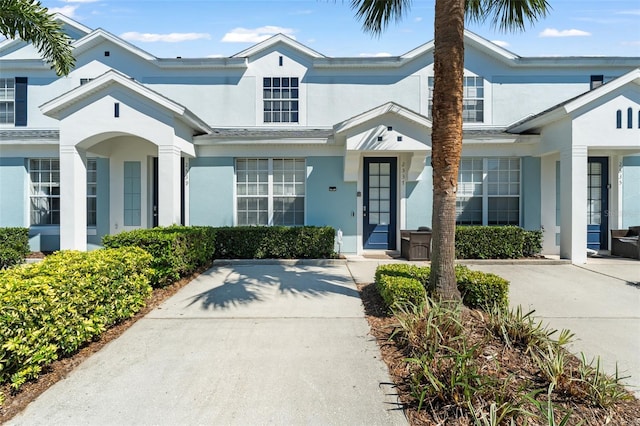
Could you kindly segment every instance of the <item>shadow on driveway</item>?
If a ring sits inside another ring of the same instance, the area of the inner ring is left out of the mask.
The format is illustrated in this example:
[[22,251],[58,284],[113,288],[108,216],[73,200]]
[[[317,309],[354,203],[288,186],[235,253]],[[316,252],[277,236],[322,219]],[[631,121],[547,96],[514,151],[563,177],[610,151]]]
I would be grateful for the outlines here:
[[190,297],[189,306],[201,304],[201,308],[206,310],[229,309],[258,302],[265,302],[276,299],[285,298],[316,298],[336,296],[343,296],[360,299],[360,297],[348,272],[345,267],[326,266],[321,267],[305,265],[300,266],[284,265],[227,265],[210,269],[201,278],[210,282],[208,289]]

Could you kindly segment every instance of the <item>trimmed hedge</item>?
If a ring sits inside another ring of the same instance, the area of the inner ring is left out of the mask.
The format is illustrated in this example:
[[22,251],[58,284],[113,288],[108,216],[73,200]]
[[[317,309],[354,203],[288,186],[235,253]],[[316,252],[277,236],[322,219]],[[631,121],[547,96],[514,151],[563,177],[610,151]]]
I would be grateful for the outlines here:
[[29,242],[29,232],[28,228],[11,227],[13,228],[0,228],[0,269],[4,269],[24,262],[26,256],[30,253]]
[[16,390],[27,380],[37,377],[43,367],[55,360],[60,355],[70,354],[103,332],[107,327],[132,316],[143,307],[151,291],[149,281],[151,256],[142,249],[133,247],[120,249],[107,249],[88,252],[64,251],[55,253],[39,263],[14,268],[0,272],[0,383],[10,382]]
[[376,280],[376,285],[380,294],[387,306],[392,307],[399,304],[403,305],[409,303],[418,305],[425,300],[426,294],[425,288],[418,279],[399,275],[386,275],[382,274]]
[[527,231],[517,226],[458,226],[455,232],[455,250],[457,259],[510,259],[531,256],[540,252],[542,244],[542,231]]
[[163,287],[195,271],[200,267],[212,261],[214,257],[215,250],[216,228],[195,226],[177,226],[159,227],[148,229],[141,229],[104,236],[102,240],[104,246],[109,248],[128,247],[132,246],[142,248],[153,256],[152,266],[153,270],[152,285],[156,287]]
[[323,258],[330,258],[334,256],[334,245],[335,229],[328,227],[302,226],[304,227],[264,226],[243,226],[241,227],[226,227],[216,228],[217,235],[215,252],[217,258],[232,259],[261,259],[272,258],[276,259]]
[[508,301],[509,281],[495,274],[478,271],[473,271],[462,265],[456,265],[455,272],[457,285],[463,299],[463,303],[468,307],[474,309],[490,310],[495,306],[501,309],[508,309]]
[[[409,301],[415,304],[422,302],[426,294],[430,273],[430,268],[406,264],[389,264],[378,266],[375,275],[375,281],[377,288],[388,307],[392,307],[397,304],[403,304]],[[455,270],[457,286],[462,296],[463,303],[470,308],[488,310],[496,306],[503,309],[508,309],[508,296],[509,282],[495,274],[473,271],[462,265],[456,265]]]

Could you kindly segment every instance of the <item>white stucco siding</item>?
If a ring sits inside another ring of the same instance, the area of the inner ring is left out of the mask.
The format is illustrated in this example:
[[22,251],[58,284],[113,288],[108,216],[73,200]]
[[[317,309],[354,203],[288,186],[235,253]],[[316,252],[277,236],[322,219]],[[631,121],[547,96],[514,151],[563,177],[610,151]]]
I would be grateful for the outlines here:
[[[493,125],[508,125],[530,115],[534,115],[566,100],[585,92],[589,89],[588,83],[580,82],[567,82],[563,79],[553,82],[556,78],[552,76],[513,76],[495,75],[491,77],[491,91],[492,95],[489,101],[492,109]],[[579,78],[584,81],[584,76]]]
[[[421,84],[423,80],[418,76],[410,76],[402,79],[392,76],[363,75],[313,76],[313,84],[307,85],[308,97],[308,126],[321,126],[332,125],[362,112],[370,110],[387,102],[392,101],[416,112],[422,111],[426,115],[427,100],[421,97]],[[424,81],[425,91],[426,93],[426,81]]]
[[[636,148],[640,150],[640,129],[638,121],[640,112],[640,86],[634,85],[628,85],[622,90],[611,93],[588,105],[583,109],[576,111],[576,116],[573,121],[573,130],[574,140],[591,147],[624,148]],[[621,128],[617,129],[617,110],[621,115]],[[631,128],[628,128],[628,111],[631,107]]]
[[[224,76],[217,72],[212,72],[207,76],[195,75],[191,76],[187,74],[173,78],[146,77],[141,82],[149,88],[187,107],[191,111],[210,125],[216,127],[229,127],[256,126],[256,120],[255,108],[257,101],[256,88],[263,83],[254,76]],[[171,79],[170,85],[166,82]]]
[[[113,89],[106,93],[88,97],[68,108],[60,123],[61,139],[61,145],[82,143],[83,147],[87,148],[95,143],[119,133],[129,133],[154,142],[159,145],[173,143],[174,121],[172,116],[165,112],[151,107],[139,99],[120,89]],[[114,107],[115,103],[119,103],[119,117],[114,117]]]

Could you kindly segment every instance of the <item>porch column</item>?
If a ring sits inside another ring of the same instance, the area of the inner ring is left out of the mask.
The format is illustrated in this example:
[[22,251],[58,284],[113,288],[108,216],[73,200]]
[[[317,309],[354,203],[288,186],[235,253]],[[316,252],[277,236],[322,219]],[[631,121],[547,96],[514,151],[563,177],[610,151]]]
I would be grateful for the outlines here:
[[561,226],[560,257],[571,259],[573,264],[585,264],[587,257],[587,216],[586,207],[587,203],[588,155],[587,146],[574,146],[561,151],[560,159],[561,197]]
[[86,152],[78,150],[75,146],[67,146],[61,145],[59,150],[60,158],[60,250],[68,249],[86,251],[87,247],[87,234],[86,169]]
[[159,226],[168,226],[174,224],[180,224],[180,218],[181,214],[180,206],[181,200],[180,196],[181,192],[181,169],[180,164],[181,152],[179,148],[174,146],[159,146],[158,149],[158,212],[158,222]]

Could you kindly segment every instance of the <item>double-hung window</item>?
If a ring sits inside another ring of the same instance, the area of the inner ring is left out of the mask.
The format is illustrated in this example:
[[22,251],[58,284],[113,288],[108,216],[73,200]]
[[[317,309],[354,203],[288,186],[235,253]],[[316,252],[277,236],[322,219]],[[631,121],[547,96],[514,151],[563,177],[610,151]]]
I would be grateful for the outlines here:
[[519,225],[520,211],[520,179],[521,173],[520,158],[462,158],[460,164],[456,202],[456,223],[463,225]]
[[265,123],[299,123],[299,79],[295,77],[265,77],[263,80],[263,114]]
[[[29,160],[30,192],[30,222],[32,226],[47,225],[60,225],[60,167],[58,158],[39,158]],[[95,159],[87,159],[87,226],[96,226],[97,220],[97,163]]]
[[[477,76],[463,76],[463,122],[470,123],[484,123],[484,81],[483,77]],[[428,117],[432,117],[433,96],[434,82],[434,77],[428,77]]]
[[14,124],[15,116],[15,80],[12,78],[0,78],[0,124]]
[[246,158],[236,160],[236,193],[237,201],[236,208],[238,225],[278,225],[293,226],[304,225],[305,188],[306,174],[306,163],[304,159],[294,158]]

